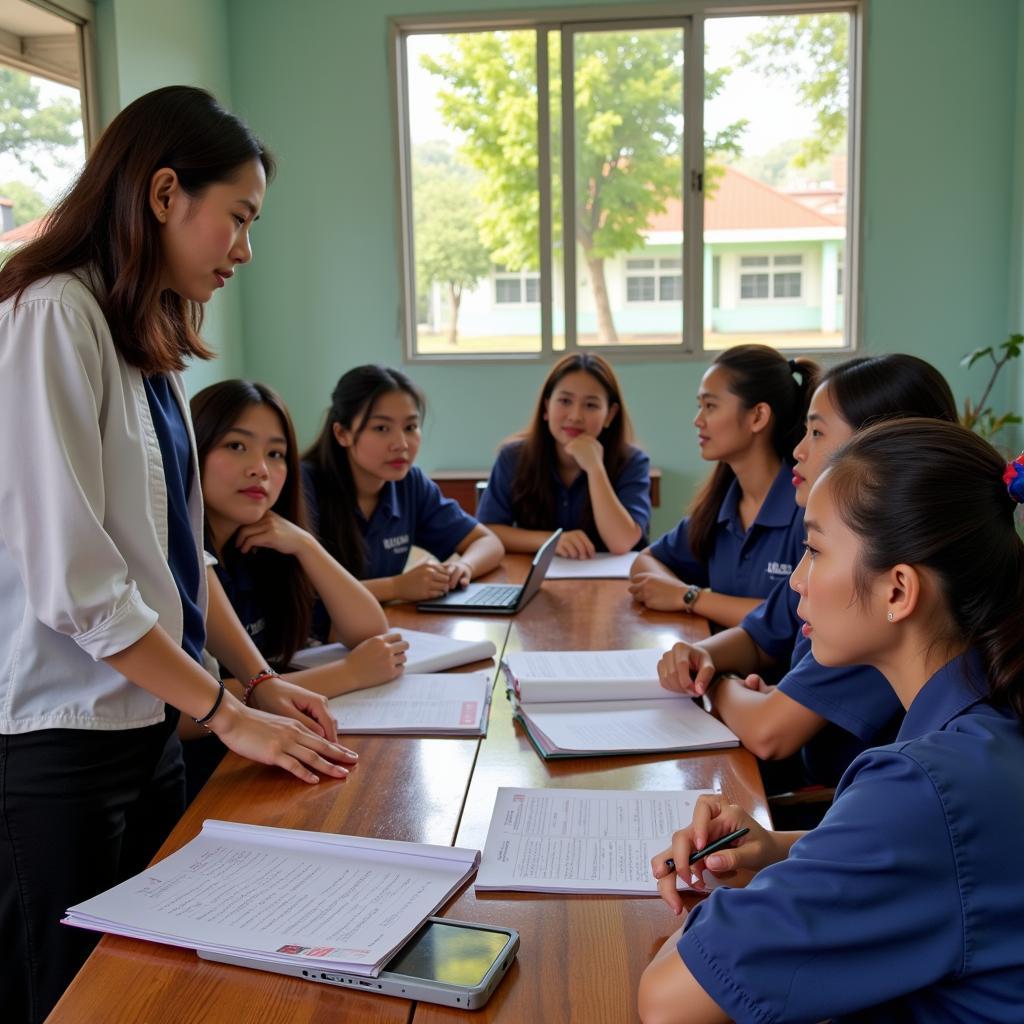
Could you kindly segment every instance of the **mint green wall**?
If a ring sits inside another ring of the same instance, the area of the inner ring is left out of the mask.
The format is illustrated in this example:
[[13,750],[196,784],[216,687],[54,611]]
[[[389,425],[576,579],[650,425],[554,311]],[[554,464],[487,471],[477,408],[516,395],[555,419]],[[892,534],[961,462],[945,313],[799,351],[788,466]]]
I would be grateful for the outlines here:
[[[304,439],[315,431],[335,378],[349,366],[370,360],[401,363],[397,192],[387,15],[510,9],[510,0],[232,0],[177,3],[170,35],[161,19],[167,8],[149,0],[98,0],[117,29],[100,46],[116,44],[119,100],[174,78],[200,81],[233,98],[234,106],[275,149],[281,169],[255,233],[255,262],[239,275],[245,363],[229,334],[224,374],[243,370],[278,387],[288,399]],[[865,351],[904,350],[929,358],[949,376],[958,394],[977,394],[984,382],[983,370],[961,371],[958,356],[976,345],[1002,340],[1011,320],[1021,321],[1020,273],[1007,270],[1021,234],[1020,194],[1011,232],[1014,153],[1020,182],[1023,144],[1016,126],[1024,111],[1017,71],[1024,62],[1020,0],[991,0],[965,8],[953,0],[875,0],[868,10],[864,97],[862,337]],[[510,364],[494,367],[447,364],[412,368],[432,402],[421,460],[426,469],[488,466],[498,440],[523,424],[543,374],[541,367]],[[697,457],[689,422],[701,364],[662,361],[618,364],[640,438],[665,474],[658,529],[667,527],[705,470]],[[532,0],[529,7],[576,6],[571,0]],[[1008,402],[1016,390],[1009,380],[998,402]],[[228,69],[231,89],[219,88]]]
[[[1012,176],[1013,192],[1010,223],[1012,231],[1010,269],[1010,330],[1015,333],[1024,333],[1024,0],[1019,0],[1017,36],[1016,116],[1015,121],[1013,171]],[[1018,368],[1016,396],[1016,408],[1024,413],[1024,365]],[[1018,448],[1023,443],[1024,429],[1018,428]]]
[[[227,9],[225,0],[175,0],[171,6],[163,0],[96,0],[100,114],[105,124],[129,102],[148,91],[169,84],[190,84],[211,90],[225,106],[231,106]],[[218,353],[216,361],[195,364],[187,371],[187,384],[192,393],[208,383],[244,373],[241,296],[238,289],[229,288],[217,294],[207,307],[203,335]]]

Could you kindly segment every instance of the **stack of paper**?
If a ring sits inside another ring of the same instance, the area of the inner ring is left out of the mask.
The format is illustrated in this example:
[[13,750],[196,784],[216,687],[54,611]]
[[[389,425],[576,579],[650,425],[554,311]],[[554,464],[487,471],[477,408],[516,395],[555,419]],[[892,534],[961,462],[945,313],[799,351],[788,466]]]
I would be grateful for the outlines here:
[[550,580],[554,579],[603,578],[628,579],[631,567],[638,554],[634,551],[620,556],[607,553],[599,553],[588,559],[574,559],[558,556],[554,558],[546,576]]
[[68,910],[64,924],[199,950],[255,956],[270,962],[376,976],[385,962],[441,906],[472,873],[479,862],[479,851],[212,821],[206,821],[199,836],[172,855],[112,889]]
[[501,787],[498,792],[475,888],[481,890],[637,895],[658,895],[650,864],[652,858],[670,846],[673,832],[690,824],[699,791],[657,791],[647,792],[564,789],[525,789]]
[[[438,672],[494,657],[496,650],[495,645],[489,640],[466,641],[435,634],[406,629],[396,630],[409,644],[405,671],[409,673],[429,673]],[[317,667],[343,659],[350,651],[343,644],[326,644],[301,650],[292,657],[292,664],[298,668],[305,669]]]
[[694,703],[691,698],[661,688],[657,675],[658,649],[590,652],[514,652],[505,659],[505,668],[517,697],[517,715],[538,752],[546,759],[613,754],[631,754],[724,748],[739,745],[739,739],[723,724]]
[[487,716],[492,690],[492,674],[485,672],[448,674],[404,674],[393,682],[344,694],[329,700],[329,707],[340,731],[347,734],[409,734],[431,736],[482,736],[486,734]]

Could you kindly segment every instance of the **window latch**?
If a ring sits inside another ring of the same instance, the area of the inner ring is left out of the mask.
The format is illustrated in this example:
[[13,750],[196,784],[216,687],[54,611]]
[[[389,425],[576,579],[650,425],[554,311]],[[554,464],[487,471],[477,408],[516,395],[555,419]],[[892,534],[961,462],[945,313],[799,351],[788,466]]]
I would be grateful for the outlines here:
[[691,170],[690,183],[691,192],[703,192],[703,173],[696,170]]

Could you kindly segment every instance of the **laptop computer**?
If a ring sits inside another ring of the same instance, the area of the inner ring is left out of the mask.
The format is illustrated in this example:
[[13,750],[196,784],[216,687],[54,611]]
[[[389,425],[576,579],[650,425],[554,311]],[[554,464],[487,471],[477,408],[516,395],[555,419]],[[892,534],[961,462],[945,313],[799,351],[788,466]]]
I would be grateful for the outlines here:
[[558,541],[563,530],[558,529],[548,538],[535,555],[528,576],[522,585],[470,583],[467,587],[450,592],[442,597],[419,603],[416,610],[432,612],[464,612],[501,615],[515,613],[525,606],[539,590],[555,555]]

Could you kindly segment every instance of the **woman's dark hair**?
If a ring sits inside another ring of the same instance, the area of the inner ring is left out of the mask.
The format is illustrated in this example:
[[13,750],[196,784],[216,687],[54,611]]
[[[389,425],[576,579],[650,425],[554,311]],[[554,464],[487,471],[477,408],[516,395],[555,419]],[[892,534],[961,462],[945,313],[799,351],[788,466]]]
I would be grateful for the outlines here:
[[821,379],[819,386],[827,386],[830,399],[848,425],[856,431],[884,418],[923,417],[957,423],[958,417],[954,397],[943,375],[929,363],[912,355],[892,353],[878,356],[855,358],[839,364],[828,370]]
[[[220,382],[203,389],[192,398],[190,405],[196,440],[199,465],[202,473],[208,455],[250,407],[261,405],[277,413],[286,442],[286,476],[282,491],[272,507],[274,512],[303,529],[308,529],[294,426],[285,403],[275,391],[260,383],[237,379]],[[245,558],[260,593],[267,596],[267,608],[273,612],[266,617],[263,647],[268,660],[286,666],[296,651],[307,644],[316,593],[297,559],[269,549],[259,549],[243,556],[230,540],[219,555],[229,574],[241,558]],[[207,526],[206,547],[213,551],[213,543]]]
[[961,425],[917,417],[880,423],[856,435],[833,455],[827,481],[838,515],[862,542],[857,578],[858,591],[864,595],[871,576],[900,563],[927,567],[935,576],[943,592],[954,635],[935,637],[936,642],[962,643],[979,649],[985,663],[992,697],[1008,704],[1024,719],[1024,633],[1020,630],[1024,604],[1024,547],[1014,527],[1014,504],[1002,479],[1006,461],[986,442]]
[[[803,432],[808,403],[818,381],[820,369],[817,363],[807,358],[788,359],[769,346],[757,344],[745,344],[729,348],[718,355],[711,365],[725,371],[729,391],[739,398],[744,408],[750,410],[760,403],[767,403],[772,410],[771,439],[772,448],[780,459],[791,462],[791,454]],[[706,562],[711,556],[714,545],[714,533],[719,511],[736,474],[725,462],[719,462],[695,498],[691,509],[687,535],[691,549],[699,561]]]
[[187,86],[171,86],[148,93],[131,103],[112,121],[97,142],[76,182],[46,217],[44,233],[9,257],[0,274],[0,301],[20,295],[34,282],[58,273],[90,269],[99,280],[84,280],[95,292],[119,352],[129,364],[148,374],[184,369],[187,357],[212,358],[211,352],[197,335],[202,323],[202,305],[161,288],[162,251],[157,221],[149,206],[151,178],[162,167],[174,170],[185,193],[196,199],[211,184],[231,181],[244,164],[259,159],[269,180],[275,167],[271,155],[239,119],[221,108],[207,91]]
[[[630,456],[633,433],[619,383],[612,368],[603,357],[590,353],[574,353],[564,357],[555,364],[542,386],[530,426],[511,440],[521,442],[511,489],[511,502],[517,525],[526,529],[549,530],[557,520],[557,496],[550,483],[558,468],[556,442],[545,419],[547,406],[559,382],[570,373],[586,372],[599,384],[605,393],[609,407],[617,404],[618,410],[611,422],[597,437],[603,448],[603,459],[609,480],[614,484]],[[599,539],[588,493],[585,499],[581,527],[595,542]]]
[[318,438],[303,456],[312,465],[315,495],[319,513],[318,535],[326,550],[356,577],[363,578],[367,556],[364,539],[356,517],[357,494],[347,450],[339,445],[334,435],[334,423],[358,437],[365,427],[379,399],[388,393],[403,392],[412,399],[421,418],[425,412],[425,399],[422,393],[404,373],[381,365],[368,364],[354,368],[343,375],[335,387],[325,423]]

